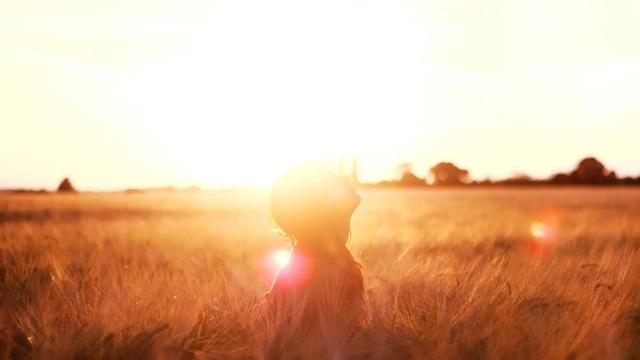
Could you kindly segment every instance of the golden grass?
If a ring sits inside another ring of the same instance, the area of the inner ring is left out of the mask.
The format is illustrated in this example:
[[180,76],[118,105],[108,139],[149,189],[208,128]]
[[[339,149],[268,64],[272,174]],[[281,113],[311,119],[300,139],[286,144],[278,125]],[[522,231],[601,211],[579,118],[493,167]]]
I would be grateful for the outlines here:
[[[356,358],[640,358],[640,190],[624,189],[496,189],[488,190],[364,190],[362,206],[353,218],[353,236],[350,246],[363,264],[373,320],[371,326],[345,345],[344,356]],[[266,211],[266,193],[259,191],[178,194],[0,195],[0,357],[72,358],[263,358],[261,342],[266,337],[255,324],[257,304],[270,282],[261,265],[268,250],[287,245],[272,229]],[[530,233],[533,222],[543,230],[535,230],[540,239]]]

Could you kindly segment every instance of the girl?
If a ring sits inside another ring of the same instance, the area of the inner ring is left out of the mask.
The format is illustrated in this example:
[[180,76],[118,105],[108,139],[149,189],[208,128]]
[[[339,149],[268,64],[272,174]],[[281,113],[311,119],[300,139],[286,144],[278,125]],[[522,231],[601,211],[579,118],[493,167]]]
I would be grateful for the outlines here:
[[355,333],[367,320],[365,294],[360,264],[356,262],[346,245],[350,235],[350,222],[352,214],[359,204],[360,198],[350,185],[348,178],[336,176],[318,164],[307,164],[293,168],[279,179],[273,188],[270,201],[272,218],[276,224],[292,241],[291,261],[277,274],[271,288],[266,295],[269,341],[267,357],[272,358],[339,358],[344,356],[344,346]]

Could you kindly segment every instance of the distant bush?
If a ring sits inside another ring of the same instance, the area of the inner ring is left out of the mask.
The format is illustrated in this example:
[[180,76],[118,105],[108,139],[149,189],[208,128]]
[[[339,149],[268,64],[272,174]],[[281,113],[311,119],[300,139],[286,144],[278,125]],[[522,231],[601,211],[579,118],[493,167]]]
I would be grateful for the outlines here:
[[75,192],[77,191],[72,184],[69,178],[64,178],[59,185],[57,189],[58,192],[64,192],[68,193],[71,192]]
[[470,182],[469,172],[467,170],[459,168],[451,162],[440,162],[431,168],[430,172],[433,177],[433,185],[460,185],[465,184]]

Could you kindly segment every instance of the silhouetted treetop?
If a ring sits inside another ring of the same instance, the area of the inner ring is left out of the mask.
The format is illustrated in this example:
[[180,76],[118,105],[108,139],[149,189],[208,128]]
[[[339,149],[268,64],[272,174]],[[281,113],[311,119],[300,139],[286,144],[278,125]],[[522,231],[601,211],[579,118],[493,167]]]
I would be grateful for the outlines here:
[[569,184],[571,180],[570,179],[569,175],[568,175],[564,173],[556,173],[558,174],[554,174],[549,180],[549,183],[552,184],[562,185],[563,184]]
[[511,177],[496,182],[496,184],[503,185],[526,185],[539,184],[541,181],[532,178],[528,175],[523,173],[517,173]]
[[76,192],[76,190],[69,179],[70,178],[64,178],[59,185],[57,191],[60,192]]
[[614,171],[613,173],[606,169],[602,162],[593,157],[587,157],[579,162],[575,170],[569,175],[570,181],[574,183],[591,184],[601,184],[615,182],[617,177]]
[[431,168],[430,172],[433,177],[433,185],[459,185],[464,184],[469,182],[469,171],[459,168],[451,162],[440,162]]
[[422,186],[426,185],[426,180],[419,177],[414,174],[409,170],[405,170],[402,175],[399,181],[398,182],[399,185],[404,186]]

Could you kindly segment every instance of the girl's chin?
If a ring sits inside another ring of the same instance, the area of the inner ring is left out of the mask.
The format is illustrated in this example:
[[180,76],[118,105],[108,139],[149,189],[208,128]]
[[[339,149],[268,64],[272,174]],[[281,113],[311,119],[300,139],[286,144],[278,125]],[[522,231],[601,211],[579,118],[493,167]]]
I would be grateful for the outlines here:
[[352,203],[351,208],[352,208],[352,212],[358,207],[361,201],[361,196],[354,192],[354,195],[352,199]]

